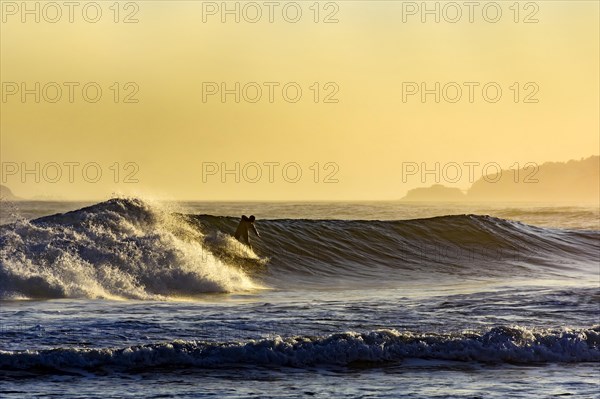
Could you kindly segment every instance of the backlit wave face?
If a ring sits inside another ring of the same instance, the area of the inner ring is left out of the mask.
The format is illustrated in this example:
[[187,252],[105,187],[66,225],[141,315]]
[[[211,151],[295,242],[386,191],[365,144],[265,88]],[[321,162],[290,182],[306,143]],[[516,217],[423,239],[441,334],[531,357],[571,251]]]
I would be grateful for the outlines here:
[[254,250],[242,245],[231,236],[237,225],[238,218],[174,213],[138,199],[114,199],[79,210],[2,226],[0,230],[0,293],[3,298],[79,298],[154,299],[193,297],[207,293],[230,292],[249,292],[264,288],[318,288],[332,285],[361,287],[409,285],[413,282],[508,279],[518,276],[525,279],[548,278],[574,278],[593,279],[597,272],[597,256],[600,246],[598,231],[582,231],[542,228],[488,216],[460,215],[401,221],[279,219],[256,221],[262,238],[250,237]]

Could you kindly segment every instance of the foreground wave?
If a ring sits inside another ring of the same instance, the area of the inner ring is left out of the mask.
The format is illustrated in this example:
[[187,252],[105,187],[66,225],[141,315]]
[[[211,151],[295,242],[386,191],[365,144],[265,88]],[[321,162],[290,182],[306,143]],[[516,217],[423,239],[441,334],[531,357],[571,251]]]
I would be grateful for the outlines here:
[[487,216],[459,215],[401,221],[315,220],[294,219],[260,220],[262,239],[254,242],[254,251],[240,244],[230,236],[238,221],[237,217],[178,214],[139,199],[113,199],[80,210],[0,226],[0,298],[75,298],[156,299],[188,297],[210,292],[238,292],[260,289],[266,285],[274,287],[324,285],[342,281],[374,285],[389,281],[413,281],[425,278],[447,278],[451,276],[474,279],[515,276],[519,274],[560,276],[572,273],[597,273],[598,254],[600,250],[600,231],[548,229]]
[[427,334],[386,330],[371,331],[366,333],[346,332],[323,337],[305,337],[276,338],[245,342],[218,343],[180,340],[167,343],[157,343],[116,349],[106,348],[97,349],[59,348],[46,350],[10,351],[0,351],[0,370],[67,370],[71,372],[76,369],[91,370],[135,371],[156,367],[165,368],[199,367],[206,368],[243,366],[249,365],[301,367],[305,366],[336,365],[348,366],[358,363],[380,364],[386,362],[400,362],[406,359],[420,359],[454,361],[471,361],[500,363],[600,362],[600,325],[587,329],[533,330],[516,326],[494,327],[486,332],[466,332],[458,334]]

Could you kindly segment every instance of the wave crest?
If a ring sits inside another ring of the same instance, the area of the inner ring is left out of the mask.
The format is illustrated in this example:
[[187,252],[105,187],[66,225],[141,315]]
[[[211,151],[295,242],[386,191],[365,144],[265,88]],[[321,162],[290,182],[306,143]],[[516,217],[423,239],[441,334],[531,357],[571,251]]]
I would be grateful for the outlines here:
[[177,215],[138,199],[113,199],[96,205],[67,213],[45,217],[28,222],[24,221],[0,227],[0,297],[59,298],[71,297],[148,299],[191,296],[208,292],[227,292],[253,289],[259,287],[243,271],[218,259],[203,244],[203,234]]
[[92,349],[65,348],[34,351],[0,351],[0,369],[51,369],[76,368],[89,369],[106,368],[125,371],[131,368],[141,370],[154,367],[194,367],[209,368],[251,365],[272,366],[290,366],[349,365],[366,362],[377,364],[385,362],[398,362],[408,359],[421,359],[451,361],[473,361],[494,363],[600,362],[600,325],[588,329],[532,330],[518,326],[499,326],[484,332],[466,332],[458,334],[444,334],[401,332],[394,330],[379,330],[362,333],[346,332],[323,337],[308,337],[304,336],[284,338],[278,336],[270,339],[233,343],[220,343],[179,340],[167,343],[158,343],[115,349],[106,348]]
[[488,216],[457,215],[398,221],[279,219],[258,221],[262,239],[253,240],[255,251],[239,243],[230,236],[239,221],[233,217],[177,214],[154,204],[133,198],[118,198],[66,213],[0,226],[0,298],[62,298],[69,297],[157,299],[172,297],[187,297],[209,292],[236,292],[261,288],[250,276],[258,276],[272,287],[327,286],[338,284],[380,286],[388,282],[456,278],[483,279],[520,275],[584,277],[597,276],[598,254],[600,250],[600,232],[542,228]]

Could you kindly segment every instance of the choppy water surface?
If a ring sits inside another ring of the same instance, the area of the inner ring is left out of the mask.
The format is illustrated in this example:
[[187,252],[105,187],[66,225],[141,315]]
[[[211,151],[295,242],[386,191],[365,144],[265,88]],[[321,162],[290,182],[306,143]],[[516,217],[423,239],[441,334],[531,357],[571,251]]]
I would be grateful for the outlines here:
[[[10,398],[50,396],[55,397],[402,397],[600,397],[600,237],[597,208],[579,205],[402,205],[398,203],[252,203],[192,203],[163,205],[138,199],[116,199],[96,204],[54,203],[21,203],[3,207],[0,234],[0,396]],[[241,245],[230,236],[241,213],[255,213],[262,238],[251,237],[253,249]]]

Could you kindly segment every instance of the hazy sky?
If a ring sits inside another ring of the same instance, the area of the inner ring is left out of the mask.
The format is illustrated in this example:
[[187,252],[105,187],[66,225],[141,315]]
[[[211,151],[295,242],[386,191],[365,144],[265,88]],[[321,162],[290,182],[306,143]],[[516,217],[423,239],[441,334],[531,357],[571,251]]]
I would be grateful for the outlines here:
[[[381,1],[295,2],[227,2],[230,14],[222,13],[222,2],[178,1],[121,2],[117,13],[112,1],[82,2],[71,10],[58,1],[59,9],[44,2],[28,2],[31,13],[23,12],[21,2],[2,1],[1,50],[1,140],[2,182],[22,197],[49,196],[71,199],[105,198],[115,192],[176,199],[266,200],[271,199],[392,199],[402,197],[408,189],[435,183],[435,174],[403,176],[403,169],[440,166],[440,183],[461,188],[469,187],[467,162],[476,162],[475,179],[481,176],[483,164],[496,164],[506,169],[525,163],[577,159],[599,153],[599,2],[579,1],[497,2],[476,2],[472,9],[462,3],[427,2],[432,14],[423,13],[421,2]],[[456,163],[461,166],[462,178],[455,179]]]

